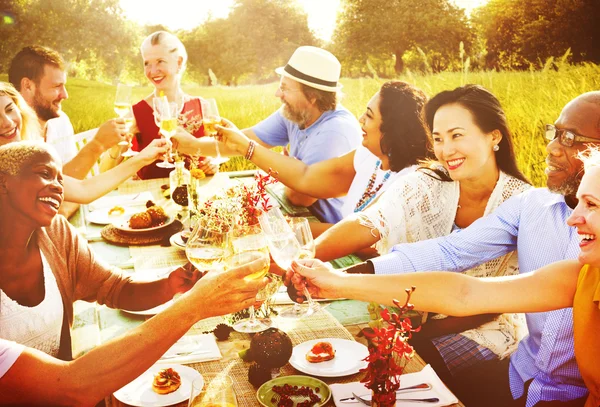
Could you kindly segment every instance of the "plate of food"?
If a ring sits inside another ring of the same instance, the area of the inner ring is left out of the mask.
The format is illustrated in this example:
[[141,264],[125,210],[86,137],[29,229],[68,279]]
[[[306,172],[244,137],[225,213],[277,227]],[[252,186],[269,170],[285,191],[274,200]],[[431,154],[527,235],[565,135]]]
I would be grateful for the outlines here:
[[331,391],[328,385],[322,381],[312,377],[296,375],[297,376],[284,376],[273,379],[263,384],[257,391],[256,395],[259,402],[262,406],[269,407],[274,407],[278,406],[280,400],[288,398],[292,401],[294,406],[300,403],[310,401],[310,405],[319,407],[325,405],[331,397]]
[[361,369],[367,367],[367,362],[363,360],[369,353],[366,346],[358,342],[344,339],[334,338],[326,338],[320,339],[310,340],[297,345],[293,349],[292,355],[289,362],[294,368],[304,373],[316,376],[325,377],[338,377],[345,376],[357,373]]
[[86,214],[86,220],[92,223],[102,225],[106,225],[116,223],[121,221],[125,216],[129,216],[133,213],[133,209],[121,206],[114,206],[112,207],[101,208],[90,212]]
[[141,211],[122,218],[118,222],[114,222],[113,226],[120,231],[128,233],[144,233],[159,230],[168,226],[176,219],[167,215],[162,207],[155,205],[148,207],[145,211]]
[[115,392],[114,397],[118,400],[124,403],[132,406],[149,407],[159,407],[168,406],[188,400],[191,394],[192,381],[199,377],[202,377],[200,373],[190,367],[174,364],[169,365],[165,364],[153,366],[141,375],[125,386]]

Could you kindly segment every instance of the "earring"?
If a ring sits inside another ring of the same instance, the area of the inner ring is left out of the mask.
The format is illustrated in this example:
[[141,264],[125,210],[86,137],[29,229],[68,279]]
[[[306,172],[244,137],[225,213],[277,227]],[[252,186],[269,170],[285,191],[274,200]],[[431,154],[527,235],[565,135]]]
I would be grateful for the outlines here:
[[499,149],[499,144],[498,146],[497,144],[493,146],[493,151],[495,152],[499,151],[500,147]]

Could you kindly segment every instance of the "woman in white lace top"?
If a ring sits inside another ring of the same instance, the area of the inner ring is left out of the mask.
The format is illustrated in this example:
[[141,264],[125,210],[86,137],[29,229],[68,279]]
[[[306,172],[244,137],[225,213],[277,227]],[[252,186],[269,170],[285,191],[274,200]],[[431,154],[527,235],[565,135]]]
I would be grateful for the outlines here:
[[[451,91],[441,92],[428,102],[424,110],[424,119],[430,132],[430,139],[437,161],[428,163],[417,171],[396,181],[376,203],[361,213],[344,220],[317,239],[317,257],[323,260],[339,257],[375,244],[380,254],[387,253],[394,244],[419,241],[446,235],[465,227],[494,210],[500,203],[530,187],[528,181],[518,169],[514,155],[512,137],[499,101],[488,91],[477,85],[467,85]],[[419,353],[432,355],[429,362],[440,361],[439,371],[451,382],[451,376],[481,360],[505,357],[513,351],[523,334],[521,318],[503,315],[499,317],[483,316],[461,324],[461,328],[452,327],[449,321],[430,321],[423,326],[422,338],[477,327],[458,334],[453,333],[436,338],[422,340],[429,349],[416,345]],[[479,277],[516,274],[518,265],[515,252],[468,270],[467,274]]]
[[[419,89],[405,82],[397,81],[390,81],[383,84],[370,100],[365,111],[359,118],[363,137],[361,146],[342,156],[308,165],[297,159],[283,155],[264,147],[256,145],[249,159],[264,171],[276,170],[278,180],[288,187],[298,192],[320,199],[346,197],[341,212],[342,217],[361,211],[374,201],[396,179],[414,170],[417,163],[428,156],[426,131],[420,117],[420,113],[427,99],[426,95]],[[243,155],[247,152],[251,141],[231,123],[229,127],[220,130],[227,147]],[[333,225],[322,223],[311,223],[313,234],[317,235]]]

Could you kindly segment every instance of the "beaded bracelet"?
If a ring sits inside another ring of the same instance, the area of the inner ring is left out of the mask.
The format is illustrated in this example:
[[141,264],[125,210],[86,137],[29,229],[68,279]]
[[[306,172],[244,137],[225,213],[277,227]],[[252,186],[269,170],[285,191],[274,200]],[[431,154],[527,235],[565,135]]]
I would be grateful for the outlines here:
[[257,143],[253,140],[250,140],[249,144],[248,149],[245,155],[245,159],[250,160],[252,158],[256,144]]

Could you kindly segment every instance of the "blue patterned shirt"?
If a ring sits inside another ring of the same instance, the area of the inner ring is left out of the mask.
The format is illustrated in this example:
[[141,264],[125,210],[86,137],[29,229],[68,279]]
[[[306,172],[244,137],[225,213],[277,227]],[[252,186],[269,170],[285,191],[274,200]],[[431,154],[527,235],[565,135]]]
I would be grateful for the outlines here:
[[[579,240],[575,228],[567,226],[566,221],[572,211],[565,202],[562,196],[540,188],[527,191],[511,198],[502,204],[491,214],[474,222],[471,226],[448,236],[409,244],[396,245],[389,254],[371,260],[377,274],[388,274],[417,271],[434,270],[463,271],[517,249],[520,274],[530,272],[557,261],[576,258],[579,252]],[[509,376],[511,392],[515,400],[523,395],[525,381],[533,379],[528,391],[526,407],[531,407],[541,400],[546,401],[556,400],[567,401],[586,396],[588,392],[583,382],[574,357],[574,349],[572,307],[550,312],[526,314],[529,335],[520,342],[517,350],[511,357]]]

